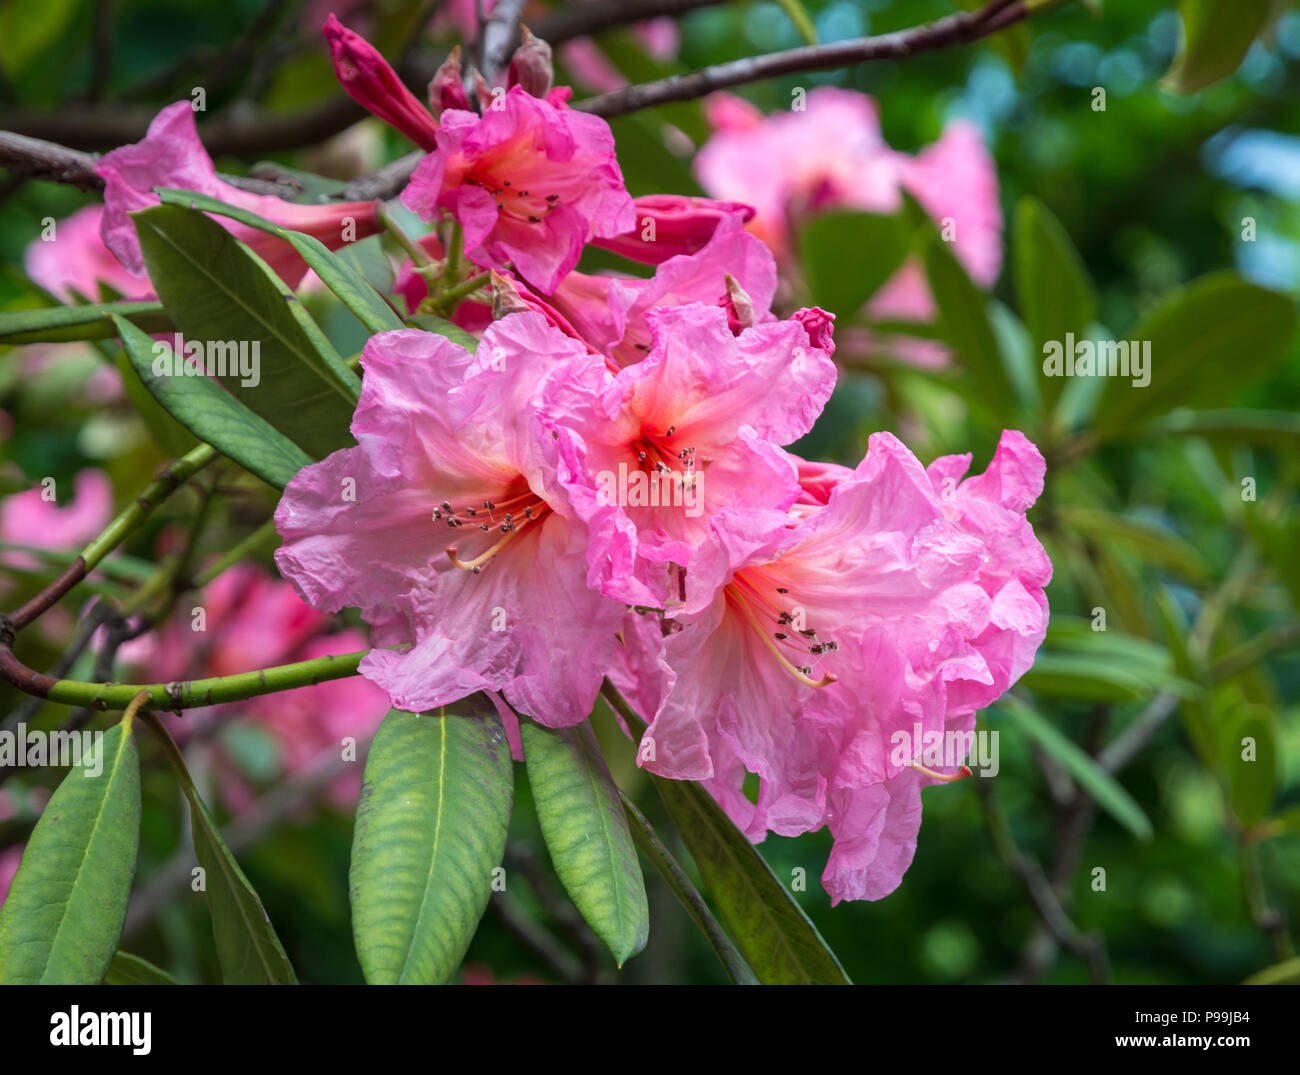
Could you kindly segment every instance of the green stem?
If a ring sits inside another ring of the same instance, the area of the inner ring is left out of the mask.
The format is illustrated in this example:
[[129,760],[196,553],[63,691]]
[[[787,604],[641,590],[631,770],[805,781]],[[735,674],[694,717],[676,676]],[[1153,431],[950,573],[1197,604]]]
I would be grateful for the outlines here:
[[447,253],[445,282],[454,285],[460,281],[463,270],[464,237],[462,228],[458,221],[453,220],[451,234]]
[[233,565],[248,556],[260,550],[268,538],[276,534],[274,519],[269,519],[235,545],[225,554],[193,578],[193,587],[200,590]]
[[778,4],[782,9],[807,45],[812,46],[817,44],[817,33],[812,19],[800,0],[777,0]]
[[219,457],[219,453],[208,444],[201,444],[171,464],[135,498],[132,504],[114,519],[80,554],[87,571],[94,567],[139,526],[156,507],[180,486]]
[[342,655],[328,656],[238,674],[167,684],[116,684],[58,680],[41,693],[55,703],[86,707],[102,711],[123,708],[142,692],[147,695],[147,704],[150,708],[176,711],[243,700],[262,695],[343,678],[358,674],[358,666],[369,651],[364,650]]
[[382,225],[411,259],[416,266],[423,268],[435,268],[438,264],[426,250],[400,227],[382,202],[377,202],[377,217]]
[[438,296],[434,303],[435,309],[441,312],[448,312],[458,302],[489,282],[491,273],[483,272],[469,278],[459,284],[444,291]]

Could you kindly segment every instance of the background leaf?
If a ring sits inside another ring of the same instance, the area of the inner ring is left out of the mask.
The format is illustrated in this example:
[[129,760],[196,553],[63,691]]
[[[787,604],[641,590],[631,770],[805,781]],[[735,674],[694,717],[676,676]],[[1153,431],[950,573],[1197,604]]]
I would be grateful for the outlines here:
[[[1034,341],[1034,353],[1040,372],[1043,343],[1050,341],[1064,342],[1067,333],[1082,334],[1096,314],[1097,304],[1095,290],[1080,256],[1068,234],[1046,206],[1036,198],[1025,196],[1016,206],[1012,254],[1018,309]],[[1054,400],[1062,386],[1062,378],[1042,378],[1043,389],[1049,400]]]
[[114,956],[104,977],[104,985],[175,985],[179,984],[174,977],[143,958],[119,950]]
[[866,302],[901,266],[909,250],[910,230],[903,214],[888,215],[859,212],[832,212],[812,218],[803,229],[800,238],[804,271],[813,301],[846,321],[852,320]]
[[1296,312],[1293,299],[1244,281],[1235,272],[1222,272],[1203,277],[1173,292],[1125,336],[1128,341],[1150,342],[1150,383],[1140,388],[1121,376],[1108,378],[1098,410],[1094,432],[1101,438],[1137,432],[1144,423],[1178,406],[1220,404],[1239,393],[1240,387],[1280,362],[1295,334]]
[[1274,0],[1181,0],[1179,7],[1183,25],[1183,38],[1179,53],[1164,80],[1165,86],[1183,93],[1195,92],[1231,74],[1237,69],[1252,43],[1268,24]]

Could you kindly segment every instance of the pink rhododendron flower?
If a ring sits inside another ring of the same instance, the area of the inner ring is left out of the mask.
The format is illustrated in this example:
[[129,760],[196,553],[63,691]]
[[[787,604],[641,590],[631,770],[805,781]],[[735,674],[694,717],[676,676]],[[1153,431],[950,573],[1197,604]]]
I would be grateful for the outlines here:
[[483,115],[451,109],[441,115],[436,149],[422,160],[402,196],[403,204],[430,221],[445,209],[462,225],[467,256],[482,265],[503,268],[512,263],[520,276],[545,293],[551,293],[576,263],[585,243],[595,237],[613,237],[631,230],[635,222],[633,204],[624,187],[609,126],[602,120],[530,95],[517,85],[486,107]]
[[[162,109],[150,124],[145,140],[106,153],[96,164],[95,172],[105,180],[105,204],[101,232],[105,244],[132,275],[144,276],[145,267],[131,213],[160,203],[154,187],[179,188],[211,196],[291,229],[310,234],[333,250],[377,231],[375,202],[360,202],[300,205],[271,196],[250,194],[218,179],[212,161],[198,138],[190,101],[179,101]],[[298,285],[307,267],[290,245],[266,233],[220,217],[218,221],[268,262],[290,287]]]
[[150,283],[128,272],[104,244],[100,232],[104,210],[101,205],[90,205],[55,223],[51,239],[38,238],[28,245],[24,254],[24,267],[28,276],[44,289],[64,302],[76,302],[79,295],[84,301],[99,302],[102,283],[126,299],[140,299],[153,296]]
[[753,207],[735,202],[720,202],[704,198],[662,194],[641,197],[634,200],[636,224],[630,232],[610,238],[593,240],[593,244],[639,262],[657,265],[673,256],[695,253],[707,244],[724,218],[735,216],[742,221],[749,221],[754,215]]
[[748,103],[719,94],[710,99],[709,116],[721,125],[695,158],[695,172],[703,188],[714,197],[751,204],[757,213],[750,226],[782,259],[790,252],[789,220],[820,209],[849,208],[885,213],[899,209],[903,156],[891,150],[881,136],[877,106],[871,98],[855,91],[823,86],[808,93],[805,111],[782,112],[763,118]]
[[597,43],[590,37],[579,37],[557,46],[560,59],[577,84],[590,90],[603,93],[619,89],[628,84],[627,80],[608,58]]
[[[573,376],[601,361],[532,313],[515,313],[489,326],[475,356],[437,334],[404,329],[372,337],[363,351],[364,387],[351,429],[359,444],[303,469],[287,486],[275,518],[284,542],[276,557],[280,569],[312,606],[326,610],[359,606],[378,646],[413,642],[411,649],[375,649],[361,664],[361,672],[388,692],[396,707],[425,711],[484,689],[501,690],[511,705],[549,725],[575,724],[587,717],[611,656],[623,607],[586,587],[586,529],[561,487],[558,438],[539,421],[536,400],[548,375]],[[354,482],[356,501],[343,498],[344,479]]]
[[[771,831],[790,836],[829,825],[836,842],[822,881],[834,900],[884,897],[896,887],[911,860],[920,819],[920,786],[949,774],[892,750],[898,735],[971,729],[975,711],[997,699],[1029,666],[1046,631],[1049,563],[1023,514],[1042,489],[1043,459],[1022,434],[1007,431],[986,473],[956,484],[970,457],[937,459],[928,472],[891,434],[874,434],[860,467],[834,485],[824,506],[792,516],[752,509],[720,511],[683,581],[684,600],[668,614],[684,628],[665,639],[661,699],[639,754],[651,770],[675,778],[703,780],[753,839]],[[761,777],[757,802],[751,804],[739,791],[746,770]]]
[[719,305],[696,304],[652,310],[648,317],[653,344],[645,359],[612,375],[593,363],[586,378],[555,379],[549,384],[542,404],[549,422],[579,433],[566,484],[571,503],[590,528],[588,583],[629,604],[660,605],[666,596],[669,563],[688,566],[696,547],[708,536],[711,518],[727,506],[762,505],[785,510],[799,495],[795,466],[776,446],[790,443],[809,431],[834,386],[837,371],[826,354],[813,346],[799,321],[773,321],[733,334]]
[[436,144],[437,122],[428,110],[404,85],[396,73],[375,48],[361,36],[343,26],[334,14],[330,14],[324,25],[323,30],[331,51],[336,76],[347,93],[366,109],[406,136],[423,150],[432,150]]

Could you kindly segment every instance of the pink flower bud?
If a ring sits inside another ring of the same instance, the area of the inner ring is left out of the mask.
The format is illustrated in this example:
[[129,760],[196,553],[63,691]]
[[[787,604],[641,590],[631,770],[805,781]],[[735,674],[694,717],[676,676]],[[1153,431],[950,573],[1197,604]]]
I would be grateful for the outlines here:
[[731,273],[727,273],[723,276],[727,292],[721,303],[727,312],[729,329],[736,335],[755,324],[755,312],[752,299]]
[[536,97],[545,98],[552,87],[554,76],[551,46],[545,41],[533,35],[526,26],[521,28],[523,42],[514,53],[509,65],[507,86],[521,85],[525,91]]
[[355,101],[405,135],[426,152],[436,147],[437,122],[401,81],[396,73],[375,48],[359,35],[346,29],[332,13],[325,23],[324,32],[332,53],[336,76],[344,89]]
[[816,307],[799,309],[790,318],[800,323],[806,331],[813,346],[823,351],[829,356],[833,356],[835,349],[833,337],[833,323],[836,315]]
[[435,117],[441,117],[443,111],[450,109],[470,111],[470,103],[463,87],[463,75],[460,59],[460,46],[456,44],[429,84],[428,91],[429,108]]
[[660,264],[673,256],[695,253],[707,244],[720,222],[727,217],[739,216],[743,223],[753,217],[755,210],[748,205],[734,202],[722,202],[700,197],[660,194],[635,199],[636,222],[633,230],[611,238],[596,238],[594,244],[636,261],[648,264]]

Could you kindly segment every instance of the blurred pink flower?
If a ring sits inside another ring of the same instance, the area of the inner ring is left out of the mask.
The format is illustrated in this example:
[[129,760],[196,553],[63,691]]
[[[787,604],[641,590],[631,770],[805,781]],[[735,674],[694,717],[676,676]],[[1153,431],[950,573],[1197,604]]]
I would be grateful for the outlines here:
[[126,299],[152,298],[152,289],[147,277],[143,279],[128,272],[104,244],[100,232],[104,210],[102,205],[91,205],[54,224],[51,240],[35,239],[27,247],[24,254],[24,266],[27,274],[33,281],[60,300],[69,303],[78,301],[99,302],[101,297],[100,284],[107,285]]
[[[716,131],[695,159],[695,171],[703,187],[715,197],[735,199],[756,206],[757,213],[749,228],[767,242],[783,263],[793,256],[793,229],[814,213],[834,209],[854,209],[882,213],[894,212],[901,204],[901,191],[909,191],[948,234],[958,258],[979,286],[990,288],[1001,270],[1003,222],[995,166],[976,127],[960,119],[947,125],[940,139],[913,157],[894,151],[882,139],[875,101],[857,92],[824,86],[807,94],[806,109],[764,116],[742,99],[716,93],[705,106]],[[935,316],[934,302],[919,264],[909,260],[871,299],[866,310],[871,319],[928,322]],[[942,365],[947,359],[947,349],[932,341],[896,337],[888,346],[897,357],[924,366]],[[880,343],[857,334],[868,347]]]
[[[94,170],[106,181],[105,206],[101,229],[104,242],[132,275],[144,276],[145,267],[131,213],[160,203],[152,188],[163,187],[186,189],[213,197],[284,226],[310,234],[333,250],[377,232],[376,203],[360,202],[299,205],[271,196],[250,194],[219,179],[212,162],[197,135],[192,104],[187,100],[164,107],[150,124],[145,140],[113,150],[99,159]],[[308,268],[290,245],[256,229],[222,218],[217,218],[230,232],[253,248],[291,288],[301,281]]]
[[[147,636],[122,651],[124,660],[142,667],[153,681],[167,682],[236,674],[262,667],[367,649],[365,637],[357,630],[339,629],[334,619],[305,605],[289,584],[246,562],[222,573],[153,636]],[[278,760],[286,776],[306,771],[327,751],[342,751],[345,736],[361,742],[375,730],[389,708],[384,693],[359,677],[352,677],[164,718],[175,736],[182,742],[203,719],[243,719],[264,729],[276,745]],[[252,792],[228,757],[220,765],[225,798],[236,810],[252,801]],[[354,804],[360,789],[361,762],[328,786],[330,799],[342,808]],[[203,609],[203,630],[195,630],[194,609]]]
[[466,254],[480,265],[504,268],[512,262],[519,275],[544,293],[551,293],[576,263],[586,242],[595,237],[613,237],[631,230],[636,218],[615,156],[613,135],[604,120],[531,96],[516,85],[486,107],[483,115],[449,108],[441,117],[435,150],[422,159],[402,196],[402,203],[430,222],[447,209],[463,227]]
[[8,496],[0,504],[0,537],[7,541],[60,550],[74,548],[88,541],[102,530],[111,518],[113,497],[111,482],[102,470],[87,468],[75,474],[71,498],[60,496],[57,485],[47,486],[43,483],[25,491]]
[[804,111],[781,112],[762,118],[746,103],[722,94],[709,99],[708,115],[721,124],[696,157],[694,170],[703,188],[713,197],[746,203],[757,211],[749,226],[782,260],[791,254],[790,220],[827,208],[852,208],[888,214],[902,205],[899,192],[904,158],[883,142],[875,101],[859,92],[823,86],[808,93]]

